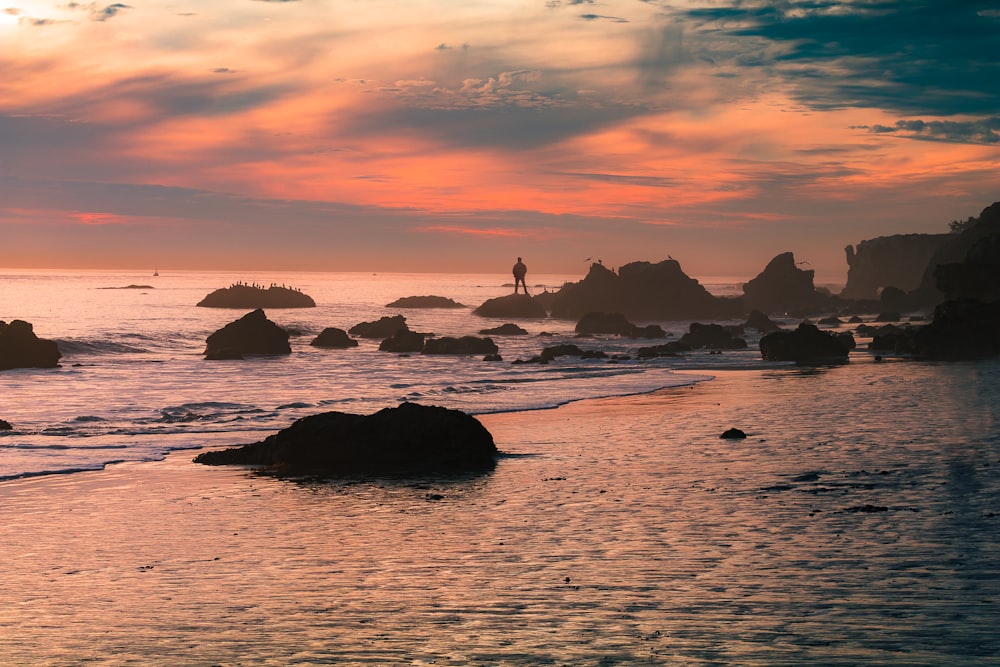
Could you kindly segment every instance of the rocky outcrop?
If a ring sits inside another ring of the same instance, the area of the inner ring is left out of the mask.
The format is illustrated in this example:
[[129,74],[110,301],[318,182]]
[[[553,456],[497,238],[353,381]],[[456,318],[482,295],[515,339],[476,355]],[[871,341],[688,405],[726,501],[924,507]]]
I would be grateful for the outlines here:
[[474,354],[492,355],[498,353],[498,346],[489,338],[480,338],[473,336],[464,336],[459,338],[451,337],[432,338],[424,341],[423,354],[465,355]]
[[263,309],[257,309],[208,336],[205,356],[208,360],[239,359],[247,355],[275,355],[290,354],[289,336],[287,332],[268,319]]
[[825,299],[823,294],[816,291],[814,284],[814,271],[801,269],[796,264],[793,253],[785,252],[774,257],[760,274],[744,284],[744,304],[746,308],[767,313],[807,313],[815,311],[822,306]]
[[498,453],[491,435],[476,418],[459,411],[404,402],[396,408],[387,408],[369,416],[336,412],[323,413],[299,419],[287,428],[259,442],[231,449],[201,453],[194,462],[210,465],[239,465],[258,466],[278,474],[388,474],[417,475],[433,473],[469,473],[486,472],[494,468]]
[[679,342],[692,348],[725,349],[745,349],[747,345],[746,341],[736,335],[728,328],[718,324],[703,324],[695,322],[690,325],[689,331],[682,336]]
[[938,265],[935,274],[937,289],[945,294],[947,300],[972,299],[986,303],[1000,300],[1000,233],[981,238],[974,242],[962,262]]
[[385,339],[380,343],[379,350],[381,351],[397,353],[419,353],[423,350],[424,344],[427,334],[414,332],[406,328],[397,330],[395,334]]
[[33,329],[33,325],[23,320],[13,320],[9,324],[0,320],[0,370],[5,370],[19,368],[53,368],[58,366],[58,362],[62,355],[56,342],[38,338]]
[[401,330],[409,330],[404,316],[400,315],[393,316],[385,316],[376,321],[370,322],[362,322],[350,328],[349,333],[354,336],[358,336],[364,338],[387,338],[392,336]]
[[358,346],[358,341],[351,338],[344,330],[334,327],[327,327],[309,344],[316,347],[336,349],[344,349]]
[[513,323],[508,323],[494,328],[479,330],[480,335],[501,335],[505,336],[520,335],[527,335],[528,331]]
[[851,347],[848,337],[822,331],[812,324],[801,323],[795,331],[776,331],[763,336],[760,341],[760,348],[763,359],[770,361],[791,361],[802,363],[842,362],[847,361]]
[[13,430],[13,426],[8,422],[6,420],[0,419],[0,431],[8,431]]
[[620,313],[627,318],[652,320],[721,319],[738,315],[742,311],[739,302],[714,297],[697,281],[684,274],[676,260],[669,259],[658,263],[635,262],[622,266],[617,274],[601,264],[593,264],[587,276],[579,282],[566,284],[554,297],[551,309],[553,317],[577,319],[591,312]]
[[474,315],[484,317],[510,319],[542,319],[548,316],[546,308],[536,298],[523,294],[515,294],[489,299],[473,311]]
[[465,308],[466,306],[449,298],[441,296],[411,296],[398,299],[387,305],[386,308],[423,308],[427,309],[444,308]]
[[859,242],[856,249],[849,244],[845,249],[848,266],[847,283],[840,296],[847,299],[877,299],[882,289],[891,286],[906,292],[912,291],[919,286],[928,263],[941,246],[950,239],[950,234],[904,234],[880,237]]
[[201,300],[196,306],[203,307],[244,309],[283,308],[301,308],[316,307],[315,301],[311,297],[296,289],[283,286],[272,285],[267,288],[261,286],[238,283],[226,288],[222,288],[214,291]]
[[747,319],[743,326],[748,329],[754,329],[761,333],[767,333],[778,330],[781,328],[778,324],[774,322],[765,314],[758,310],[752,310],[749,314]]
[[635,325],[627,320],[622,313],[591,312],[584,315],[575,326],[576,333],[588,335],[593,334],[606,334],[628,336],[636,329]]

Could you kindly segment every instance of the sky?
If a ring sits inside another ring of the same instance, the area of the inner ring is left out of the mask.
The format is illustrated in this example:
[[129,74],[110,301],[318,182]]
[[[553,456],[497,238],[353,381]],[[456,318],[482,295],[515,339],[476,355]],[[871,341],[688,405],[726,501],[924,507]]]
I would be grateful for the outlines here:
[[706,1],[648,0],[258,0],[79,2],[0,0],[0,268],[58,268],[506,272],[520,255],[533,273],[583,274],[596,258],[609,267],[673,257],[691,277],[753,277],[780,252],[791,251],[822,280],[845,281],[845,245],[896,233],[944,233],[952,220],[974,216],[1000,197],[1000,6],[993,0]]

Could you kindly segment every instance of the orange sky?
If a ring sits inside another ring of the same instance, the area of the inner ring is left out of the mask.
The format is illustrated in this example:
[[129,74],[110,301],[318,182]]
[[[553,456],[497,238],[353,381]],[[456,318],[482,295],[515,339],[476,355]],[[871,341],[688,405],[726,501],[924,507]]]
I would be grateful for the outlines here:
[[539,272],[583,273],[586,257],[601,256],[607,266],[674,256],[691,276],[753,276],[777,253],[790,250],[814,267],[820,280],[845,279],[844,245],[891,233],[946,231],[949,220],[968,217],[1000,198],[1000,73],[996,58],[1000,14],[987,3],[954,5],[928,0],[873,7],[868,2],[786,3],[780,12],[763,3],[556,0],[535,2],[224,0],[216,2],[76,3],[0,0],[0,234],[8,267],[223,268],[504,272],[517,254]]

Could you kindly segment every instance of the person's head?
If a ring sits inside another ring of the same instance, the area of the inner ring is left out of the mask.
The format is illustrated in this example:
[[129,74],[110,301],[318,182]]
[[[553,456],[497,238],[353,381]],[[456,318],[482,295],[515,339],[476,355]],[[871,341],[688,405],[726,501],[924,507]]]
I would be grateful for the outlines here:
[[520,258],[519,256],[517,259],[518,262],[521,262],[522,260],[521,256]]

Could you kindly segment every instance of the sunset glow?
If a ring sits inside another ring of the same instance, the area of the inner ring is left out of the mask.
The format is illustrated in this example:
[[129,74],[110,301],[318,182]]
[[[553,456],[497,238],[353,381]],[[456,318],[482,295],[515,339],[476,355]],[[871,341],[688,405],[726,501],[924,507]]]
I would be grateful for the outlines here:
[[[975,214],[1000,197],[1000,68],[995,57],[1000,18],[986,3],[902,2],[875,10],[861,0],[838,3],[692,2],[561,0],[531,2],[319,1],[227,0],[211,3],[64,3],[11,0],[0,8],[0,235],[16,241],[4,256],[8,267],[81,266],[162,267],[261,266],[285,256],[288,269],[353,270],[502,270],[520,253],[548,271],[576,272],[581,258],[601,251],[612,265],[675,256],[691,275],[756,274],[772,256],[787,249],[810,261],[821,277],[837,281],[846,274],[843,245],[885,234],[946,231],[949,221]],[[122,241],[94,235],[95,227],[120,228],[125,224],[145,232]],[[437,243],[409,258],[405,249],[430,230]],[[258,245],[227,243],[235,229],[260,240]]]

